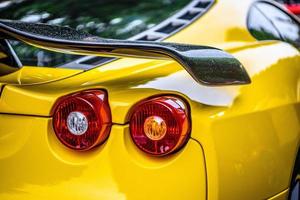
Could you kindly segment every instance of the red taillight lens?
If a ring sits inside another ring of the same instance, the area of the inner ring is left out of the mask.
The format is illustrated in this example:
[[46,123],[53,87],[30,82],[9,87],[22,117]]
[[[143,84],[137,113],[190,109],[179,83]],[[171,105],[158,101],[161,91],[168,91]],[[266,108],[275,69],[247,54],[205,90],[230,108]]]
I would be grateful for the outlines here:
[[299,15],[300,13],[300,4],[290,4],[292,5],[288,4],[285,4],[286,8],[291,12],[294,14]]
[[70,148],[77,150],[88,150],[105,141],[109,134],[111,125],[111,115],[106,93],[100,90],[88,90],[66,96],[59,99],[58,100],[54,108],[53,119],[53,124],[54,130],[57,136],[63,144]]
[[185,103],[176,97],[167,96],[165,97],[159,97],[142,102],[135,106],[130,120],[130,131],[132,138],[134,142],[139,148],[145,152],[153,155],[160,156],[168,154],[173,152],[177,150],[183,146],[187,140],[189,136],[190,126],[190,122],[187,108]]

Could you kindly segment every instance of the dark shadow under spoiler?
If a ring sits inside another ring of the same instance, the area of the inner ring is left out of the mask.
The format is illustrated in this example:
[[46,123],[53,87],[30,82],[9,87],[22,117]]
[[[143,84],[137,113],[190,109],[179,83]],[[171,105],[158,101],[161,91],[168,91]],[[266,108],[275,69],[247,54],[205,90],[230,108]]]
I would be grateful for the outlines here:
[[246,71],[240,62],[231,55],[221,50],[211,47],[194,45],[159,42],[150,42],[122,40],[106,39],[94,36],[84,32],[65,27],[36,23],[29,23],[17,21],[0,20],[0,37],[4,39],[15,39],[20,40],[29,44],[40,48],[63,53],[85,55],[117,57],[129,57],[155,59],[169,59],[177,61],[198,83],[213,86],[249,84],[251,81]]

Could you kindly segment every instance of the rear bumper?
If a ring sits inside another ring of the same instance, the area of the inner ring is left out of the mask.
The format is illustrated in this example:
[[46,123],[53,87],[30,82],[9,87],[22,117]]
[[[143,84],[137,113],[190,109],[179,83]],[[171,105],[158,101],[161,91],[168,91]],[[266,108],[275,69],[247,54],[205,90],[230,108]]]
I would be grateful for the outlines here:
[[50,118],[46,118],[10,115],[0,115],[0,199],[12,200],[25,199],[29,200],[36,199],[90,199],[104,200],[108,199],[174,199],[206,199],[206,178],[204,161],[202,149],[198,143],[192,140],[188,142],[184,149],[174,155],[164,158],[154,158],[144,154],[133,145],[129,134],[127,125],[113,125],[110,135],[106,143],[91,151],[85,152],[76,152],[65,147],[60,143],[53,132]]

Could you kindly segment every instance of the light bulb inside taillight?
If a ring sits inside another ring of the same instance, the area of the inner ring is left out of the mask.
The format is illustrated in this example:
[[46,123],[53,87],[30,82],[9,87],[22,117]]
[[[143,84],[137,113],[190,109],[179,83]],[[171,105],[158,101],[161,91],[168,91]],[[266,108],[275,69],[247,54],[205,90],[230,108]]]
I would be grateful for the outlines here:
[[158,156],[166,155],[176,151],[180,149],[186,142],[189,136],[190,128],[190,122],[188,110],[187,105],[180,99],[176,97],[170,96],[164,96],[162,97],[158,97],[141,102],[136,105],[133,109],[132,114],[130,120],[130,130],[131,136],[135,144],[142,150],[147,153]]
[[83,135],[88,129],[88,123],[87,116],[80,112],[76,111],[72,112],[70,112],[67,118],[67,125],[69,132],[75,135]]
[[65,96],[59,99],[56,103],[54,107],[53,116],[53,125],[55,133],[61,142],[70,148],[83,151],[88,150],[100,144],[105,141],[109,134],[111,125],[111,116],[110,109],[108,104],[107,95],[104,91],[98,90],[88,90]]

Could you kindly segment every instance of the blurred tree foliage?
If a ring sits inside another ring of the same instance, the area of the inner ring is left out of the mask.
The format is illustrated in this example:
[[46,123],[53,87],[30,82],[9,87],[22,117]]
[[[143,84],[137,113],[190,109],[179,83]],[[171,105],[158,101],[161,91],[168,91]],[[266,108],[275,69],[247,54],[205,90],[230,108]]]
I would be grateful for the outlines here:
[[[36,22],[47,23],[55,25],[69,26],[79,30],[83,30],[95,35],[102,37],[125,39],[144,31],[159,23],[186,5],[191,0],[84,0],[48,0],[44,1],[40,0],[13,0],[9,1],[4,1],[0,2],[0,6],[1,18],[20,20],[27,22]],[[52,66],[71,61],[75,56],[52,53],[40,50],[18,42],[13,42],[12,44],[23,63],[29,65],[39,65]]]

